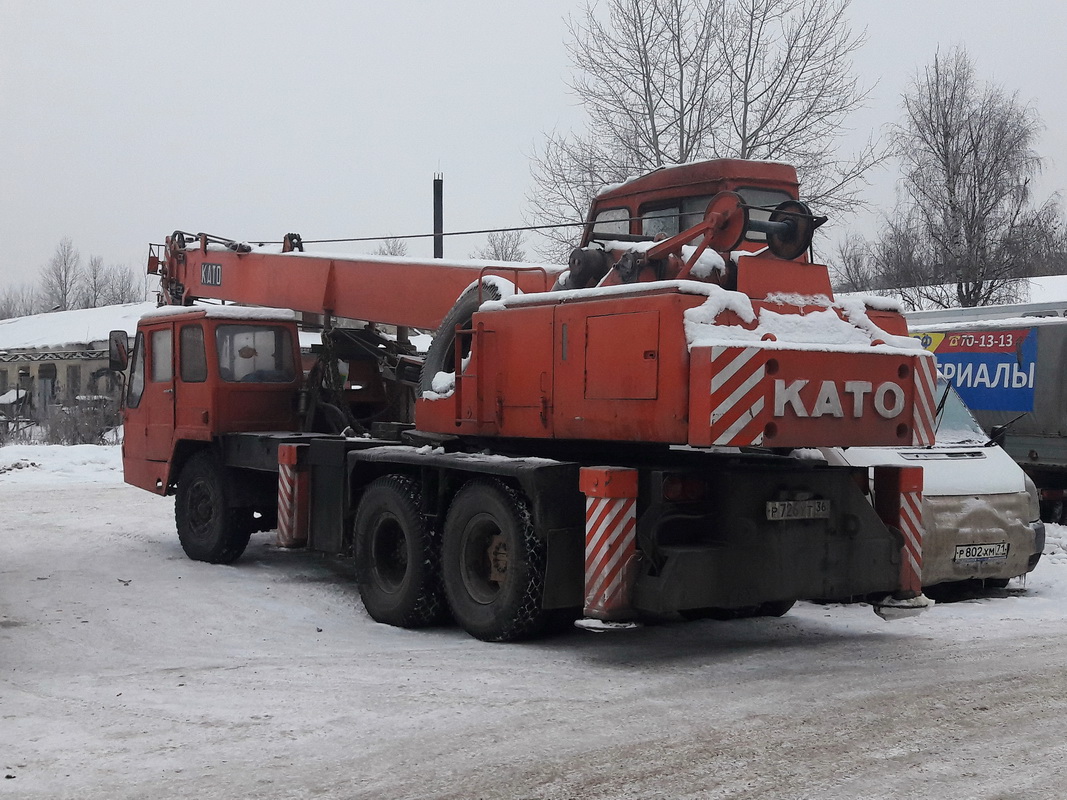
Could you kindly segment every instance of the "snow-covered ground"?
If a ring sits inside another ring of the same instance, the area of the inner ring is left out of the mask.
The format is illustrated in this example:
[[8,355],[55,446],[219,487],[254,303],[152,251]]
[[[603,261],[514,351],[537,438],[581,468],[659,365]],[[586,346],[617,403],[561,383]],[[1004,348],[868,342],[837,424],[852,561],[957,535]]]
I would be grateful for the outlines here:
[[918,619],[884,623],[866,607],[800,604],[784,618],[660,625],[617,634],[570,633],[525,645],[482,644],[454,628],[410,632],[375,624],[365,615],[344,562],[275,548],[270,534],[258,534],[239,563],[229,567],[190,562],[182,553],[173,530],[172,502],[123,485],[117,447],[0,447],[0,798],[758,798],[851,800],[929,795],[941,798],[1059,798],[1067,793],[1067,528],[1051,526],[1046,558],[1028,579],[998,596],[939,605]]

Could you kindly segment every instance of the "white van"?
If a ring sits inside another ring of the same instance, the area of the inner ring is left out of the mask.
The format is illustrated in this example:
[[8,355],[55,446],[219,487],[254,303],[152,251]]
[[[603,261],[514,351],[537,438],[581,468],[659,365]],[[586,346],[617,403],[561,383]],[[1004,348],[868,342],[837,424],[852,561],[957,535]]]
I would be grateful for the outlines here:
[[1045,530],[1040,518],[1038,491],[1033,482],[1006,452],[988,437],[951,386],[939,378],[937,393],[940,411],[934,445],[927,447],[879,448],[861,447],[819,449],[828,463],[872,467],[877,465],[920,466],[924,468],[922,582],[924,587],[979,578],[988,586],[1005,586],[1009,579],[1033,571],[1044,548]]

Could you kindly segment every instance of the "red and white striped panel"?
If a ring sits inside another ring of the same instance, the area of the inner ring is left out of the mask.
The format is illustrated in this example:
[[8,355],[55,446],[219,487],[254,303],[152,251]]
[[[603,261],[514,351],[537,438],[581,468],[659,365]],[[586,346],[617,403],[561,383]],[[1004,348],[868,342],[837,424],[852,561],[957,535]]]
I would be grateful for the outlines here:
[[295,540],[297,503],[295,498],[296,484],[296,470],[292,465],[279,463],[277,544],[282,547],[290,547]]
[[922,493],[917,491],[905,491],[900,494],[901,502],[899,526],[904,538],[901,563],[900,589],[909,592],[921,592],[922,588],[921,576],[922,562],[922,541],[923,533],[921,503]]
[[922,446],[933,444],[936,425],[935,415],[936,411],[936,359],[927,355],[915,358],[915,390],[913,410],[913,445]]
[[768,408],[766,378],[767,351],[761,347],[711,347],[711,412],[710,416],[711,444],[725,446],[762,445],[765,426],[772,409]]
[[310,476],[305,466],[301,464],[301,452],[306,452],[307,444],[281,444],[278,448],[279,471],[278,486],[278,515],[277,544],[281,547],[301,547],[307,543],[309,522]]
[[636,498],[595,497],[589,496],[587,500],[586,526],[585,591],[585,615],[607,620],[629,611],[632,579],[630,573],[636,550]]

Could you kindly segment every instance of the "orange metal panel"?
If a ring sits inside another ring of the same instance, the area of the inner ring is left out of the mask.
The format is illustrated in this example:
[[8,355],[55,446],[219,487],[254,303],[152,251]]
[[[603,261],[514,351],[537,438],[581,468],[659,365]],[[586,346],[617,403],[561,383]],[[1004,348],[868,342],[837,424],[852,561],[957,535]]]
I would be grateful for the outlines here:
[[[553,372],[553,308],[548,306],[475,313],[473,318],[474,338],[470,359],[457,384],[457,398],[453,404],[459,421],[458,431],[486,435],[543,438],[552,434]],[[425,429],[426,417],[419,411],[420,428]]]
[[659,311],[637,311],[619,314],[591,316],[586,321],[586,376],[585,399],[656,399],[658,389]]
[[611,498],[636,498],[638,493],[638,471],[631,468],[609,466],[581,468],[579,475],[579,490],[588,497]]
[[761,300],[772,294],[797,294],[807,296],[822,295],[832,300],[834,296],[826,265],[787,261],[772,257],[746,256],[738,258],[737,290],[752,298]]
[[[638,296],[603,297],[585,302],[570,302],[556,306],[555,436],[559,438],[685,443],[687,437],[689,358],[682,322],[683,311],[704,301],[702,297],[662,290]],[[587,392],[590,371],[594,388]],[[654,340],[650,339],[653,328],[658,332]]]
[[734,347],[700,347],[692,349],[692,390],[689,441],[693,445],[792,447],[845,446],[895,446],[912,443],[915,395],[914,372],[918,356],[879,353],[804,351],[738,346]]

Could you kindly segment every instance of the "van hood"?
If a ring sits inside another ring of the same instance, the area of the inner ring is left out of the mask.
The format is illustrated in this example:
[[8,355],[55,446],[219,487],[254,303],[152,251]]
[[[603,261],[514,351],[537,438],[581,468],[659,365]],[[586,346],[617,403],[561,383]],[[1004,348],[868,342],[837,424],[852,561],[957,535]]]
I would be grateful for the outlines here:
[[942,496],[1015,493],[1026,491],[1025,476],[1022,470],[1000,446],[982,446],[948,445],[925,448],[876,448],[860,447],[819,449],[830,464],[843,464],[860,467],[887,465],[898,466],[920,466],[924,468],[923,495]]

